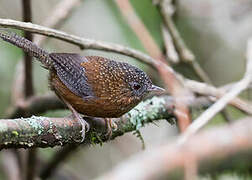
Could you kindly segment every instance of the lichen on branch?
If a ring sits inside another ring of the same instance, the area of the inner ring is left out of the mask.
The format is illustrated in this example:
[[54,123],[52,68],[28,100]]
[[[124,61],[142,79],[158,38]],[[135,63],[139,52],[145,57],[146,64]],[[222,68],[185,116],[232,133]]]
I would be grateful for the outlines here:
[[[60,118],[41,117],[37,116],[33,116],[29,118],[9,119],[4,119],[0,120],[0,149],[7,148],[20,148],[43,147],[53,147],[58,145],[75,144],[80,143],[81,138],[81,124],[71,116]],[[127,132],[135,131],[146,124],[157,120],[164,119],[168,120],[171,124],[174,123],[173,113],[174,109],[172,100],[166,96],[154,97],[141,103],[129,112],[120,118],[113,119],[117,126],[117,129],[114,129],[112,135],[112,139],[122,135]],[[83,143],[88,144],[93,144],[102,143],[108,141],[108,137],[106,135],[106,130],[104,120],[100,118],[83,117],[92,125],[90,131],[86,133],[86,137]]]

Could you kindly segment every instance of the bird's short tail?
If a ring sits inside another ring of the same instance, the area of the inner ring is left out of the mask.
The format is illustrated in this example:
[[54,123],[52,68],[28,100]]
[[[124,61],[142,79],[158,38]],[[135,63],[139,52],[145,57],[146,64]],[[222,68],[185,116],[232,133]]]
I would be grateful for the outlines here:
[[8,42],[20,48],[21,48],[31,56],[32,56],[38,59],[45,67],[46,68],[51,69],[52,65],[52,61],[50,60],[49,53],[42,49],[32,42],[27,39],[16,34],[15,33],[0,29],[0,38],[4,39],[3,40]]

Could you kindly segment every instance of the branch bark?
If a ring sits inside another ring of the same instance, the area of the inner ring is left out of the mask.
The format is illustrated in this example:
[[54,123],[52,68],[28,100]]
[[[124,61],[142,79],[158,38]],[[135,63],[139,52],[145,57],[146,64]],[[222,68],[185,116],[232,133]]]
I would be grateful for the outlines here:
[[120,53],[128,56],[136,58],[140,60],[144,63],[149,65],[155,68],[155,64],[157,64],[157,63],[154,59],[147,55],[141,52],[121,45],[99,41],[83,38],[73,35],[68,34],[64,32],[56,30],[42,26],[35,24],[22,22],[9,19],[1,19],[0,17],[0,26],[4,27],[8,27],[15,28],[27,31],[44,35],[55,38],[74,44],[78,46],[82,49],[94,49],[108,51]]
[[[11,119],[2,119],[0,122],[0,149],[7,148],[21,148],[44,147],[53,147],[57,145],[74,144],[79,144],[79,140],[81,139],[81,126],[78,121],[77,121],[71,117],[57,118],[38,117],[32,116],[31,118]],[[115,120],[116,125],[117,123],[118,129],[114,130],[111,139],[124,134],[124,133],[136,130],[148,123],[155,121],[153,120],[167,119],[171,124],[173,121],[174,107],[172,102],[169,97],[153,97],[153,98],[140,103],[139,105],[126,114],[121,118]],[[107,141],[105,124],[103,119],[99,118],[84,118],[91,124],[91,130],[86,135],[85,144],[98,143],[102,143]]]

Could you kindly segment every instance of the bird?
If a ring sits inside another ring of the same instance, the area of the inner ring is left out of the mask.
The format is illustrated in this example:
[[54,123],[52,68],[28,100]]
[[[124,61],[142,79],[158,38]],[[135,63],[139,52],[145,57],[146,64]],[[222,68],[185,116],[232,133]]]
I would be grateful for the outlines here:
[[97,117],[104,118],[108,131],[108,135],[111,137],[112,129],[115,125],[111,119],[112,118],[117,118],[128,112],[138,104],[149,94],[155,92],[161,92],[165,89],[154,85],[148,75],[140,69],[127,63],[114,60],[99,56],[84,56],[74,53],[50,53],[39,47],[34,43],[23,37],[11,32],[0,32],[0,38],[20,48],[25,52],[34,57],[41,62],[43,67],[49,71],[49,85],[51,89],[64,103],[69,109],[74,117],[79,121],[82,126],[82,138],[81,143],[85,138],[85,134],[90,128],[88,123],[84,120],[80,114],[91,117]]

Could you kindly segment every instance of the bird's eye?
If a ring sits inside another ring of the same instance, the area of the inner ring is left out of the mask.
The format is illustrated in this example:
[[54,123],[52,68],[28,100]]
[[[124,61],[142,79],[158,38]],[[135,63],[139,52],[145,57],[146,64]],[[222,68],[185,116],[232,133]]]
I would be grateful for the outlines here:
[[142,87],[138,84],[136,83],[133,84],[133,89],[137,91],[138,90]]

